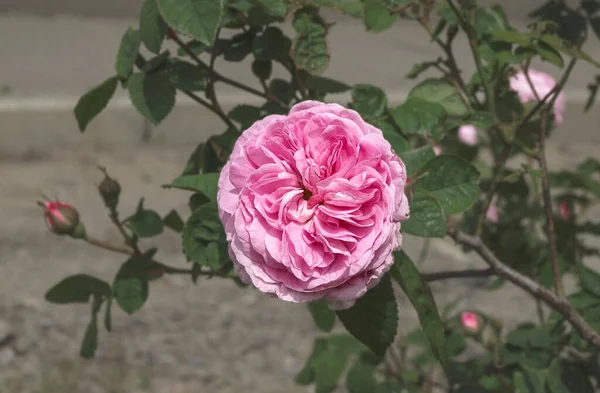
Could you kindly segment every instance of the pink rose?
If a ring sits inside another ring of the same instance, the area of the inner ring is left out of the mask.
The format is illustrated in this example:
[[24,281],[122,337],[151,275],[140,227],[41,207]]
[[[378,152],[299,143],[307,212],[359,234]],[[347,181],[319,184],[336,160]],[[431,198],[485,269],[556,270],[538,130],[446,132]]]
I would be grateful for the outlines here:
[[434,145],[433,148],[433,150],[436,156],[439,156],[443,151],[442,147],[439,145]]
[[[539,98],[542,99],[551,92],[551,91],[557,84],[554,78],[548,74],[540,71],[529,68],[528,74],[531,81]],[[510,88],[517,93],[521,102],[524,103],[531,101],[537,101],[536,95],[532,89],[524,73],[521,70],[514,75],[509,79]],[[563,123],[564,119],[565,104],[566,106],[564,91],[561,91],[554,103],[553,110],[556,124],[559,125]]]
[[480,324],[478,316],[474,313],[472,312],[466,311],[461,313],[461,322],[464,328],[468,330],[473,331],[475,332],[479,330]]
[[488,209],[486,213],[486,219],[491,222],[496,224],[499,220],[499,214],[497,206],[493,204],[491,204]]
[[458,128],[458,136],[459,140],[466,144],[466,145],[473,146],[477,144],[477,132],[476,128],[472,125],[464,125]]
[[400,222],[408,218],[410,209],[404,192],[406,168],[378,129],[366,123],[356,112],[335,104],[306,101],[293,106],[288,116],[272,115],[255,123],[241,135],[220,175],[218,197],[219,212],[228,239],[230,256],[241,279],[262,291],[292,302],[304,302],[325,298],[333,309],[348,308],[370,288],[375,286],[393,263],[392,251],[402,245]]

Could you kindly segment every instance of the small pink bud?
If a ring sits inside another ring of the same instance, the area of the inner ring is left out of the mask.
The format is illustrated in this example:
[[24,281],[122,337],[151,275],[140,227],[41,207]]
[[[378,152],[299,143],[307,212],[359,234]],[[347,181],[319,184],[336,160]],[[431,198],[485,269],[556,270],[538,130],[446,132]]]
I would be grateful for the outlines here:
[[567,201],[561,201],[559,205],[559,214],[562,219],[566,221],[570,220],[572,216],[571,214],[571,210]]
[[491,204],[488,209],[486,213],[486,219],[491,222],[496,224],[499,220],[499,214],[497,206],[493,204]]
[[480,322],[478,317],[475,313],[467,311],[461,313],[461,322],[464,328],[468,330],[473,331],[475,332],[479,330],[480,326]]
[[434,145],[433,148],[433,150],[436,156],[439,156],[443,151],[442,147],[439,145]]
[[467,145],[471,146],[475,146],[477,143],[477,132],[476,128],[472,125],[464,125],[458,128],[458,137],[460,141]]
[[78,237],[83,234],[83,228],[79,221],[79,214],[75,208],[68,204],[58,201],[46,201],[40,204],[44,209],[44,219],[50,231],[54,233],[62,235],[66,234]]

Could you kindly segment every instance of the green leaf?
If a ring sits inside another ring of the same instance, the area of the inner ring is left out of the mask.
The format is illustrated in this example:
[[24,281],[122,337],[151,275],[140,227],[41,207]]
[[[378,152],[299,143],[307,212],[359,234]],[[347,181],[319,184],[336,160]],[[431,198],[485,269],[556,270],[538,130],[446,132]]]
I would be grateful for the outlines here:
[[394,251],[394,264],[391,269],[391,274],[401,287],[406,295],[411,301],[418,315],[421,326],[426,335],[430,345],[431,349],[449,377],[449,364],[446,353],[445,332],[437,307],[436,303],[430,288],[422,279],[413,262],[404,251]]
[[523,368],[523,372],[516,372],[513,377],[513,383],[520,393],[546,393],[545,385],[546,385],[547,374],[547,370],[539,370],[531,368],[524,366],[520,366]]
[[184,223],[177,211],[173,209],[165,216],[162,220],[165,226],[169,228],[178,233],[182,232],[182,231],[184,227]]
[[434,66],[439,63],[436,61],[426,61],[424,62],[418,63],[414,65],[413,66],[409,72],[407,73],[406,78],[411,79],[415,79],[424,72],[428,70],[430,68]]
[[142,6],[140,16],[140,25],[139,25],[141,40],[149,51],[157,54],[159,53],[163,42],[167,32],[168,27],[161,16],[159,12],[156,0],[145,0]]
[[317,327],[321,330],[325,332],[329,332],[332,330],[335,323],[335,313],[330,309],[325,300],[320,300],[318,301],[314,301],[307,304],[309,310]]
[[134,74],[128,79],[127,86],[131,101],[138,111],[152,123],[156,125],[160,123],[170,112],[174,106],[176,92],[170,81],[166,76],[159,74],[148,74],[140,72]]
[[148,282],[148,276],[147,271],[151,262],[147,255],[133,256],[122,265],[115,278],[113,285],[113,295],[118,305],[127,313],[131,314],[140,309],[148,298],[149,287]]
[[313,74],[321,74],[327,69],[331,58],[328,47],[326,36],[327,31],[324,20],[319,16],[318,9],[313,7],[304,7],[295,13],[294,19],[292,24],[297,34],[292,45],[292,56],[298,68],[303,69]]
[[144,198],[141,198],[135,214],[126,219],[126,224],[134,234],[140,237],[152,237],[156,236],[162,232],[164,227],[163,222],[159,214],[153,210],[143,209]]
[[393,24],[396,19],[396,16],[391,14],[388,9],[381,0],[366,0],[364,3],[364,14],[363,21],[367,31],[378,32],[386,30]]
[[78,101],[75,107],[74,112],[78,125],[79,131],[84,132],[90,121],[96,117],[105,108],[115,93],[118,82],[118,77],[111,77],[99,85],[86,92]]
[[410,215],[408,219],[402,223],[401,228],[402,232],[422,237],[437,237],[442,238],[446,236],[447,230],[446,220],[443,211],[442,207],[436,199],[422,192],[417,189],[410,204]]
[[242,104],[233,108],[228,114],[231,119],[240,124],[241,129],[246,129],[253,125],[257,121],[262,119],[261,109],[262,108],[244,104]]
[[416,149],[397,153],[404,163],[406,167],[407,173],[409,177],[413,176],[423,168],[426,163],[435,157],[435,153],[431,146],[424,146]]
[[166,76],[173,87],[185,91],[200,91],[205,89],[208,72],[193,64],[179,60],[174,60],[166,67],[160,71],[160,74]]
[[159,10],[167,24],[177,31],[190,36],[207,45],[212,45],[216,37],[216,33],[222,19],[224,4],[223,0],[157,0]]
[[387,106],[387,98],[383,90],[375,86],[367,84],[358,84],[353,86],[351,91],[352,101],[351,107],[363,116],[372,117],[378,116],[383,114]]
[[110,295],[110,288],[109,284],[95,277],[84,274],[78,274],[65,278],[51,288],[45,295],[45,300],[51,303],[59,304],[80,303],[88,303],[91,296],[100,296],[105,297]]
[[383,134],[385,139],[389,142],[391,146],[397,154],[406,151],[410,149],[410,145],[408,141],[400,134],[390,122],[383,120],[377,120],[373,122],[373,125],[381,130]]
[[220,221],[216,205],[214,204],[204,204],[194,211],[186,223],[182,235],[182,246],[187,259],[197,264],[210,267],[216,270],[229,261],[226,238],[223,227]]
[[284,60],[289,54],[292,42],[278,27],[268,26],[262,34],[256,36],[252,42],[252,51],[257,60]]
[[600,298],[600,273],[584,265],[582,268],[580,275],[580,281],[582,288]]
[[440,104],[445,110],[448,115],[454,117],[464,117],[469,114],[469,110],[465,103],[461,99],[460,95],[452,84],[443,79],[430,78],[425,80],[419,84],[410,92],[409,97],[412,98],[420,98],[427,101]]
[[389,276],[385,275],[377,286],[367,291],[365,295],[358,299],[352,307],[346,310],[336,311],[340,320],[349,332],[357,339],[364,344],[376,354],[380,356],[384,356],[389,346],[394,340],[396,334],[398,321],[398,313],[396,301]]
[[95,313],[93,313],[85,331],[83,340],[80,349],[80,356],[85,359],[90,359],[94,357],[95,352],[97,348],[98,329],[97,322],[97,317]]
[[266,9],[269,13],[278,17],[282,17],[286,16],[287,12],[287,8],[285,2],[282,0],[255,0],[259,3]]
[[355,355],[364,351],[366,349],[360,343],[350,336],[344,335],[334,335],[327,338],[320,337],[315,339],[312,352],[306,362],[305,367],[296,375],[296,383],[303,385],[308,385],[314,382],[316,386],[315,393],[329,393],[335,388],[345,369],[350,355]]
[[348,372],[346,379],[346,385],[349,393],[360,393],[375,392],[377,388],[377,382],[374,375],[376,369],[372,365],[361,363],[356,363]]
[[453,214],[462,212],[470,208],[477,199],[479,191],[478,178],[479,180],[479,172],[461,157],[448,155],[441,155],[430,160],[423,168],[424,175],[417,182],[418,186],[428,191],[429,194],[437,199],[448,214]]
[[202,193],[212,201],[216,202],[217,194],[217,186],[220,173],[202,173],[204,174],[192,175],[184,175],[176,178],[172,183],[162,186],[166,188],[174,188],[191,191]]
[[445,116],[446,112],[443,106],[438,103],[429,101],[414,97],[409,97],[404,103],[394,108],[390,111],[392,117],[397,125],[407,134],[417,134],[419,133],[433,135],[438,135],[440,132],[440,122]]
[[124,79],[128,77],[132,71],[136,59],[139,51],[141,40],[139,31],[129,28],[124,34],[121,41],[116,60],[115,67],[117,75],[118,76]]
[[264,81],[270,78],[272,73],[272,61],[268,60],[261,60],[257,59],[253,61],[251,68],[254,75],[260,80]]
[[350,86],[342,82],[332,79],[320,76],[314,75],[308,75],[305,82],[306,87],[312,90],[325,94],[331,94],[342,93],[346,91],[350,90]]

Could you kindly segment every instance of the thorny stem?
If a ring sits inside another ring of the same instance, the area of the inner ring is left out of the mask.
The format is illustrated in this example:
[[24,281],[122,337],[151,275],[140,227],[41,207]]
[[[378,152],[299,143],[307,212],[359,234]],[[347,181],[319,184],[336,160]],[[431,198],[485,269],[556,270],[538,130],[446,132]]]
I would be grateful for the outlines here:
[[493,89],[491,85],[484,75],[482,58],[477,49],[477,38],[472,33],[471,26],[465,22],[460,12],[455,5],[452,0],[447,0],[447,2],[455,14],[463,30],[467,36],[469,44],[483,88],[485,93],[487,106],[491,114],[496,118],[495,98]]
[[219,81],[254,95],[261,97],[278,104],[285,108],[287,106],[275,97],[244,84],[231,79],[222,75],[206,64],[190,49],[188,45],[181,40],[178,36],[174,36],[172,39],[196,62],[199,67],[209,72],[210,74],[210,78],[215,81]]
[[[556,91],[548,105],[543,105],[541,109],[540,127],[538,138],[538,150],[536,158],[541,170],[541,177],[542,195],[546,221],[546,231],[550,252],[550,261],[552,266],[555,290],[558,296],[564,296],[564,288],[558,260],[557,242],[549,178],[549,171],[545,151],[545,142],[548,126],[548,116],[552,106],[569,77],[576,63],[577,59],[573,58],[567,68],[560,81],[555,88]],[[529,75],[529,61],[523,68],[524,74],[530,87],[537,98],[538,102],[542,102]]]
[[556,236],[551,194],[550,193],[549,174],[545,152],[545,137],[547,129],[548,108],[543,108],[541,115],[541,124],[539,134],[539,145],[538,160],[540,168],[542,172],[541,177],[542,193],[546,218],[546,226],[548,241],[550,249],[550,255],[554,279],[555,291],[558,296],[564,296],[564,289],[559,265],[558,264],[558,257]]
[[[472,107],[466,92],[466,85],[462,77],[452,50],[450,41],[445,43],[438,38],[435,38],[435,42],[440,46],[447,58],[444,63],[448,68],[448,72],[444,70],[438,65],[436,63],[436,68],[439,70],[452,81],[460,94],[461,98],[467,106]],[[427,31],[431,39],[434,40],[433,33],[430,27],[422,16],[417,20],[423,28]],[[475,103],[479,104],[476,97],[474,97]]]
[[[211,52],[209,67],[210,72],[209,76],[209,80],[207,88],[207,97],[211,100],[212,106],[216,112],[230,128],[237,129],[237,128],[231,120],[225,113],[222,108],[218,100],[215,89],[216,73],[214,70],[214,66],[216,59],[216,53],[213,49]],[[220,33],[220,28],[215,35],[217,40]]]
[[493,271],[497,275],[503,278],[537,298],[562,315],[566,321],[568,321],[574,329],[578,331],[585,340],[589,342],[596,348],[600,350],[600,336],[570,305],[565,298],[557,295],[542,286],[530,278],[520,273],[501,262],[485,244],[477,237],[469,235],[455,228],[451,228],[448,232],[449,236],[451,237],[459,244],[471,247],[488,265]]

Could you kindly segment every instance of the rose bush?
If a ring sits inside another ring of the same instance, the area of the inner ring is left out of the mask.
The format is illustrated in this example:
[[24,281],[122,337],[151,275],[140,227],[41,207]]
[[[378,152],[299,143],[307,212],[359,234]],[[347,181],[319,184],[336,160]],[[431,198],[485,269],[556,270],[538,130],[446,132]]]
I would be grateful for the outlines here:
[[292,107],[288,116],[272,115],[255,123],[239,137],[220,175],[218,199],[220,214],[229,243],[230,254],[242,281],[250,282],[263,292],[274,294],[285,301],[303,302],[325,298],[338,309],[349,307],[370,288],[377,284],[393,263],[392,250],[400,248],[402,240],[399,223],[409,217],[408,201],[404,193],[406,173],[404,164],[393,151],[380,130],[366,123],[358,113],[335,104],[326,104],[314,101],[305,101]]
[[[578,61],[600,68],[600,64],[582,49],[591,31],[599,34],[600,2],[584,0],[577,6],[553,0],[531,13],[533,21],[525,32],[513,27],[500,6],[481,7],[471,0],[315,0],[310,2],[286,0],[144,0],[138,28],[125,31],[115,63],[115,74],[82,96],[74,111],[81,132],[106,107],[119,85],[126,89],[135,108],[150,122],[158,125],[173,109],[178,91],[223,120],[223,132],[198,143],[181,174],[165,187],[191,192],[188,214],[172,210],[161,215],[140,201],[135,212],[123,219],[118,210],[121,185],[105,171],[98,190],[123,241],[118,245],[93,237],[71,218],[80,216],[59,203],[42,203],[50,229],[127,256],[111,283],[83,274],[67,277],[48,291],[45,299],[56,304],[91,302],[91,318],[81,346],[82,357],[93,357],[97,346],[99,313],[104,312],[104,326],[111,331],[111,306],[133,314],[148,301],[151,282],[169,274],[187,275],[194,283],[202,277],[218,277],[245,287],[248,282],[260,290],[288,301],[305,303],[322,334],[315,338],[313,350],[295,381],[303,385],[314,384],[318,393],[328,393],[344,382],[350,393],[429,393],[436,390],[455,393],[594,393],[600,386],[600,273],[591,267],[590,258],[600,256],[600,250],[589,239],[600,234],[600,226],[589,212],[600,200],[600,162],[591,157],[570,170],[554,171],[547,161],[546,142],[565,120],[566,95],[563,91]],[[350,18],[360,18],[367,31],[378,33],[400,21],[421,26],[441,55],[414,65],[405,77],[420,80],[401,102],[391,102],[383,89],[364,83],[349,84],[323,76],[332,55],[326,37],[334,26],[323,18],[322,8],[340,11]],[[498,319],[495,310],[475,310],[466,299],[448,300],[440,310],[428,283],[443,280],[476,278],[479,290],[500,290],[507,281],[529,295],[538,315],[521,315],[523,323],[513,326]],[[487,268],[422,273],[419,262],[426,261],[432,238],[448,237],[466,252],[475,253]],[[156,248],[147,245],[167,228],[180,234],[188,269],[155,260]],[[216,84],[225,84],[261,99],[261,105],[241,104],[226,112],[219,100]],[[215,68],[219,60],[237,63],[250,57],[255,83],[234,80]],[[413,304],[421,325],[407,332],[410,320],[399,320],[396,284]],[[403,239],[425,238],[417,264],[401,247]],[[531,67],[541,60],[563,70],[557,79]],[[600,76],[590,84],[589,110],[600,87]],[[472,76],[459,69],[464,60],[477,66]],[[331,333],[338,319],[349,334]],[[462,40],[471,58],[454,52]],[[564,277],[569,275],[578,285],[565,288]],[[163,49],[168,39],[178,52]]]

